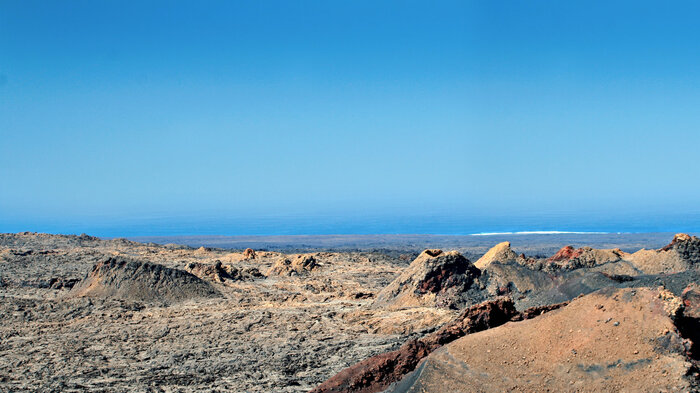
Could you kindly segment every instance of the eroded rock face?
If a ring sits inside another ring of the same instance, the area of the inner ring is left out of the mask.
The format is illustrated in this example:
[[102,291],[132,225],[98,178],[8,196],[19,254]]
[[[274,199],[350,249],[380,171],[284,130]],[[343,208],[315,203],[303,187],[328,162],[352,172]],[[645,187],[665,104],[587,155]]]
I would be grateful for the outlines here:
[[700,370],[700,285],[693,283],[684,290],[682,294],[683,309],[678,318],[677,324],[683,336],[690,340],[691,344],[688,353],[694,364],[695,370]]
[[688,340],[683,337],[675,322],[679,300],[668,292],[644,288],[619,290],[607,289],[574,300],[566,307],[526,321],[511,323],[463,337],[432,352],[416,370],[391,388],[387,392],[492,392],[515,391],[527,392],[556,391],[695,391],[696,381],[687,351]]
[[267,276],[282,276],[303,275],[316,269],[320,266],[314,256],[310,255],[297,255],[296,257],[286,258],[282,258],[275,263],[269,270]]
[[422,306],[459,307],[464,305],[477,303],[481,299],[477,292],[467,293],[472,289],[478,292],[478,285],[473,285],[482,273],[470,261],[456,251],[446,252],[439,250],[424,250],[403,273],[379,293],[375,302],[375,306],[382,307],[409,307]]
[[208,283],[187,272],[152,263],[141,262],[120,257],[112,257],[93,266],[93,268],[84,279],[74,286],[70,293],[71,297],[88,297],[113,298],[131,301],[145,302],[170,303],[191,299],[211,298],[220,297],[220,293]]

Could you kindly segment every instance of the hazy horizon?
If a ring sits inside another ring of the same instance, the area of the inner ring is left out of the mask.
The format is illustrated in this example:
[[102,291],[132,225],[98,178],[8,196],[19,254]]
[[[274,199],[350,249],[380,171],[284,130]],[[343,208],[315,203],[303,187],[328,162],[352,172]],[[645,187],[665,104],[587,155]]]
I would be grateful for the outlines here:
[[0,3],[0,207],[0,232],[35,231],[122,236],[161,234],[471,233],[550,230],[604,232],[700,231],[700,183],[697,179],[700,114],[700,69],[698,3],[682,1],[661,8],[646,2],[616,1],[603,3],[534,1],[504,4],[477,1],[428,3],[410,2],[208,2],[205,7],[185,2],[19,2]]

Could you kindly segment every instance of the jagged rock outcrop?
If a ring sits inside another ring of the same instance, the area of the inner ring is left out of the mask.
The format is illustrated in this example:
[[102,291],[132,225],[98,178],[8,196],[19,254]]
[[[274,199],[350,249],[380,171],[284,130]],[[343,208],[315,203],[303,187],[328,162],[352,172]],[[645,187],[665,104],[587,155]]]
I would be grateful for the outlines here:
[[303,275],[316,269],[320,266],[315,257],[311,255],[298,255],[295,257],[287,258],[287,257],[279,259],[268,271],[267,276],[282,276]]
[[692,361],[696,371],[700,369],[700,285],[693,283],[686,288],[682,294],[683,309],[679,316],[676,324],[683,335],[690,340],[691,344],[688,350],[688,354]]
[[678,272],[691,269],[700,264],[700,238],[681,233],[675,235],[671,243],[664,247],[658,250],[647,250],[643,249],[629,255],[625,258],[633,263],[636,268],[645,274],[654,274]]
[[196,262],[189,263],[187,266],[187,271],[200,278],[222,283],[228,279],[232,279],[228,273],[223,267],[221,262],[218,261],[214,264],[207,264]]
[[544,265],[544,269],[549,271],[564,270],[572,270],[582,268],[592,268],[603,264],[621,261],[625,253],[618,249],[607,250],[605,249],[594,249],[590,247],[583,247],[575,249],[571,246],[565,246],[554,255],[547,259],[547,263]]
[[697,391],[697,375],[687,351],[688,341],[677,326],[677,316],[681,309],[679,299],[667,292],[644,288],[618,290],[606,289],[574,300],[567,306],[533,319],[515,323],[509,323],[471,335],[467,335],[434,351],[410,374],[389,388],[386,392],[496,392],[511,391],[530,392],[553,391],[562,392],[591,391]]
[[243,253],[243,258],[247,260],[250,259],[254,259],[256,258],[256,254],[254,250],[250,248],[246,248]]
[[259,278],[263,278],[264,276],[256,267],[240,267],[229,265],[222,265],[221,261],[217,261],[213,264],[206,264],[195,262],[189,263],[186,270],[200,278],[222,283],[229,281],[247,281]]
[[506,241],[498,244],[493,247],[478,260],[474,264],[478,269],[483,270],[494,262],[505,263],[514,262],[519,258],[516,254],[511,248],[511,243]]
[[470,261],[456,251],[446,252],[439,250],[425,250],[393,281],[378,294],[374,305],[380,307],[410,307],[423,306],[456,307],[478,303],[484,299],[484,295],[479,289],[480,284],[476,282],[482,273]]
[[212,298],[221,296],[219,292],[208,283],[190,273],[181,270],[169,268],[158,264],[141,262],[120,257],[112,257],[93,266],[92,270],[77,284],[73,287],[69,294],[73,297],[85,297],[114,298],[123,300],[143,302],[170,303],[191,299]]

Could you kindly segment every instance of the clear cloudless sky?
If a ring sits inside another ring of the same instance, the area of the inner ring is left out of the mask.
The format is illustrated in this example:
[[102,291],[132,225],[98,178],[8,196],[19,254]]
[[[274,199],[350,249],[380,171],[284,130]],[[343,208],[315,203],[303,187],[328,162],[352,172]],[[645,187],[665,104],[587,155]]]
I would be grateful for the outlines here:
[[355,1],[0,1],[0,232],[31,230],[111,236],[169,234],[465,233],[513,230],[654,231],[700,231],[700,3],[693,1]]

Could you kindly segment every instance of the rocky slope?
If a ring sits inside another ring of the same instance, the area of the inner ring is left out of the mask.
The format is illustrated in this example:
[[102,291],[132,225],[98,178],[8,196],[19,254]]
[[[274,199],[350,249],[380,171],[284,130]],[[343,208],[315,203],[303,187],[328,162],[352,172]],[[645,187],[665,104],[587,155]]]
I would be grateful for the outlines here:
[[572,301],[570,305],[530,320],[511,323],[459,339],[439,349],[426,358],[415,371],[393,386],[388,392],[497,392],[510,391],[533,392],[551,391],[564,392],[637,391],[695,391],[698,386],[692,360],[688,352],[688,342],[679,330],[675,320],[683,313],[681,300],[668,292],[644,288],[637,290],[605,290]]

